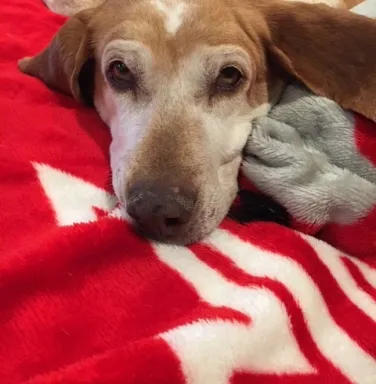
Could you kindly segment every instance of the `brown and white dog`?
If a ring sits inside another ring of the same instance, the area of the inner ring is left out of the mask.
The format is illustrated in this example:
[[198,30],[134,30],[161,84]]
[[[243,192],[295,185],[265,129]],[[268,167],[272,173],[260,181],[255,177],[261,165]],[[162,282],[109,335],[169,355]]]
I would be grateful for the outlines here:
[[[110,128],[113,139],[110,150],[114,191],[137,226],[152,238],[173,243],[185,244],[197,241],[213,230],[225,216],[237,192],[237,177],[242,158],[242,150],[251,131],[251,119],[266,114],[270,105],[278,95],[286,76],[294,76],[318,94],[331,98],[343,106],[376,120],[376,21],[351,13],[340,7],[332,8],[322,4],[268,0],[51,0],[46,2],[54,11],[71,16],[46,49],[37,56],[20,60],[21,70],[44,81],[48,86],[72,95],[79,101],[92,101],[100,116]],[[338,1],[327,1],[337,6]]]

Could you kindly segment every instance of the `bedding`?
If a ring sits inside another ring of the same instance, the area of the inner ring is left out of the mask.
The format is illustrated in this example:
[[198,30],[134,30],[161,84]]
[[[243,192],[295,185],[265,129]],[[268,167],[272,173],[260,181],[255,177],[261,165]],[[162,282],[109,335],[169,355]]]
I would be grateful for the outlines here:
[[288,213],[288,225],[307,234],[314,235],[345,252],[364,258],[372,258],[376,253],[376,138],[375,123],[357,114],[345,110],[333,101],[326,98],[315,95],[299,82],[293,82],[286,87],[279,100],[266,117],[258,118],[253,121],[252,133],[244,150],[244,173],[259,189],[284,207]]
[[[108,150],[110,135],[94,110],[80,106],[72,99],[48,89],[36,79],[21,74],[17,68],[17,60],[44,47],[65,19],[48,11],[39,0],[20,0],[15,2],[0,1],[0,328],[0,382],[6,384],[133,383],[173,384],[312,383],[324,382],[374,384],[376,380],[376,256],[373,248],[375,232],[362,236],[358,232],[353,254],[346,253],[342,242],[333,247],[317,238],[291,228],[291,211],[256,190],[247,180],[240,181],[243,187],[229,216],[211,236],[201,243],[186,247],[157,244],[137,236],[122,217],[110,184]],[[356,130],[372,132],[371,123],[360,118]],[[372,245],[363,252],[362,247],[367,241]],[[344,238],[356,237],[349,230]]]

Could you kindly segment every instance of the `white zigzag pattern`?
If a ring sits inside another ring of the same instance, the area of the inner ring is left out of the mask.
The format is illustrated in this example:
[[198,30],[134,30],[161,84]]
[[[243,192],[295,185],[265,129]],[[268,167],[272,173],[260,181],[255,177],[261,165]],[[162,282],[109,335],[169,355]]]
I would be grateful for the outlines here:
[[[310,236],[300,234],[312,247],[322,262],[327,266],[331,273],[347,296],[349,300],[374,321],[376,321],[376,301],[367,293],[358,287],[356,283],[342,261],[342,253],[324,242]],[[376,275],[372,282],[376,285]],[[350,260],[354,261],[356,259],[347,256]]]
[[287,313],[283,304],[272,292],[264,288],[245,288],[228,281],[218,273],[201,261],[188,249],[159,244],[154,244],[155,251],[159,259],[175,270],[194,287],[201,298],[209,304],[219,307],[228,307],[243,313],[251,318],[251,325],[246,325],[219,320],[209,321],[201,321],[178,327],[160,336],[169,343],[182,362],[183,369],[189,384],[204,384],[208,383],[227,384],[233,372],[237,370],[253,371],[261,373],[315,373],[314,369],[302,354],[291,331]]
[[36,171],[41,184],[53,207],[58,225],[63,226],[67,226],[79,223],[88,223],[98,220],[93,208],[94,207],[100,208],[108,212],[112,211],[116,205],[117,201],[115,197],[110,193],[94,185],[66,172],[58,170],[45,164],[36,163],[32,163]]
[[[260,287],[243,287],[228,280],[201,260],[190,249],[160,244],[152,244],[158,259],[180,274],[183,279],[193,286],[202,300],[214,306],[231,308],[251,317],[250,325],[221,320],[201,320],[175,328],[158,336],[167,342],[180,359],[188,384],[227,384],[234,371],[238,370],[262,373],[315,374],[315,370],[304,356],[295,339],[284,303],[270,290]],[[332,318],[316,284],[303,268],[295,261],[281,255],[265,251],[252,244],[243,241],[229,232],[218,229],[204,243],[225,255],[239,268],[249,275],[273,279],[283,284],[294,297],[304,316],[309,330],[321,353],[352,382],[362,384],[372,384],[376,382],[376,361],[359,346]],[[44,164],[33,164],[43,187],[55,211],[58,224],[62,226],[97,221],[93,206],[112,212],[110,217],[121,219],[122,215],[119,209],[114,209],[116,201],[113,195],[81,179]],[[301,235],[313,248],[322,262],[326,265],[348,299],[372,319],[376,321],[376,302],[365,292],[359,288],[340,259],[349,257],[358,267],[364,277],[372,286],[376,288],[376,271],[361,261],[342,254],[323,242],[306,235]]]
[[[325,303],[315,283],[300,265],[293,260],[280,255],[264,251],[253,245],[243,241],[225,231],[218,230],[209,238],[208,243],[232,259],[236,265],[248,273],[257,276],[271,278],[282,283],[291,293],[301,308],[312,336],[323,355],[343,372],[352,382],[366,384],[376,383],[376,361],[367,353],[340,328],[331,316]],[[328,259],[334,256],[328,251],[333,248],[323,243],[325,247],[325,253],[320,253],[320,259]],[[342,276],[333,276],[342,288],[346,283]],[[353,280],[349,275],[344,278]],[[318,240],[311,238],[313,242],[319,242]]]

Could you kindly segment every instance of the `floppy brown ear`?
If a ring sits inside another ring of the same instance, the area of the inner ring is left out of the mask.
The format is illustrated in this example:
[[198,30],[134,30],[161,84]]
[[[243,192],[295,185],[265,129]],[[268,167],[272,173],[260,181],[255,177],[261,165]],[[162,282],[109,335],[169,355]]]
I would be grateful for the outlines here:
[[90,54],[88,30],[88,26],[91,16],[91,11],[85,10],[70,18],[61,28],[54,37],[49,46],[45,48],[42,52],[31,58],[27,57],[19,61],[19,67],[22,72],[40,79],[50,87],[72,96],[79,101],[83,99],[79,84],[79,78],[80,72],[84,65],[90,59]]
[[320,4],[307,4],[298,2],[276,1],[268,1],[266,5],[261,5],[261,11],[265,18],[269,30],[268,43],[268,51],[288,72],[301,81],[315,93],[332,99],[343,107],[354,111],[376,121],[376,20],[355,14],[343,9],[336,9]]

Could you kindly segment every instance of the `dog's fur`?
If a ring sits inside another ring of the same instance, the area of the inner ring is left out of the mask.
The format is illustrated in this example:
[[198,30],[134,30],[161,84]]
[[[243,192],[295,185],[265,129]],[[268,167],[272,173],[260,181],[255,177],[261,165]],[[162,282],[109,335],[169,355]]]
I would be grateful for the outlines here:
[[[250,121],[255,117],[266,114],[270,105],[278,96],[286,77],[291,75],[300,80],[316,93],[331,98],[343,106],[376,120],[376,21],[345,11],[340,1],[327,0],[335,9],[326,5],[272,0],[49,0],[48,5],[55,11],[72,16],[60,30],[46,49],[34,58],[26,58],[20,61],[21,70],[42,80],[49,86],[71,95],[81,102],[91,97],[100,116],[110,127],[113,139],[110,150],[114,190],[121,202],[125,202],[129,188],[138,183],[169,180],[170,185],[187,185],[196,192],[197,199],[192,217],[180,233],[172,239],[161,239],[177,243],[190,243],[198,240],[214,229],[227,213],[237,191],[237,176],[242,157],[242,150],[251,131]],[[139,77],[139,88],[134,92],[120,92],[112,87],[105,75],[110,61],[119,58]],[[226,94],[211,92],[211,85],[222,67],[229,64],[237,66],[243,72],[245,80],[237,92]],[[92,68],[92,81],[87,85],[87,71]]]

